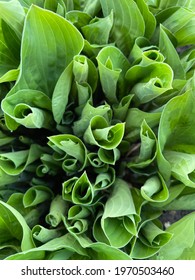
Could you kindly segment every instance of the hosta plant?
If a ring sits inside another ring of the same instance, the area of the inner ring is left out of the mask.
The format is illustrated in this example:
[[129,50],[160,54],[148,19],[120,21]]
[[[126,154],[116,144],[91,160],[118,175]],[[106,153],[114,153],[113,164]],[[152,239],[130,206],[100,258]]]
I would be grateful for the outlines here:
[[[195,259],[195,176],[195,25],[195,1],[164,0],[10,0],[0,0],[0,213],[0,258],[9,260],[100,259],[130,260],[135,259]],[[170,210],[189,210],[189,213],[166,228],[162,221],[162,216]]]

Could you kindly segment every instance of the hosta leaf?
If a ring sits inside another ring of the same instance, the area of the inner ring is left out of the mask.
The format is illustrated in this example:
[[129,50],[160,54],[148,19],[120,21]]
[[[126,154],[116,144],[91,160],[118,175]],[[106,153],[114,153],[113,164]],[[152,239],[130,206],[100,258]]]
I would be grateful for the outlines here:
[[[177,9],[173,10],[173,12],[170,16],[166,9],[164,12],[161,16],[162,18],[162,22],[160,17],[159,21],[163,24],[168,30],[170,30],[177,40],[178,44],[178,45],[182,46],[195,43],[195,37],[194,33],[195,19],[194,15],[195,13],[195,9],[194,11],[184,8],[183,9],[183,4],[182,7],[178,7]],[[165,15],[169,15],[168,17]]]
[[[107,44],[109,40],[110,31],[111,31],[113,24],[113,12],[111,11],[110,15],[104,18],[95,18],[90,21],[89,24],[82,27],[82,31],[86,40],[88,40],[90,44],[98,44],[100,45]],[[105,24],[108,27],[106,28],[105,29]]]
[[146,259],[154,255],[162,249],[166,244],[170,244],[170,241],[172,237],[172,235],[170,232],[166,232],[164,231],[156,225],[153,221],[149,221],[142,227],[139,234],[140,234],[140,238],[137,239],[135,243],[131,253],[130,256],[135,259]]
[[177,6],[181,7],[185,7],[187,8],[195,11],[195,4],[193,0],[167,0],[169,1],[165,0],[161,0],[160,2],[159,0],[159,8],[164,9],[168,8],[169,7]]
[[166,57],[165,62],[167,62],[172,68],[174,72],[174,78],[177,79],[185,79],[185,74],[183,66],[181,62],[178,54],[168,36],[163,28],[163,26],[161,26],[160,29],[160,36],[159,47],[161,51],[164,55]]
[[6,241],[14,239],[15,240],[20,242],[21,249],[22,251],[30,249],[34,247],[34,245],[31,236],[30,229],[26,223],[26,222],[20,213],[11,206],[7,204],[2,201],[0,201],[0,222],[1,240],[1,244],[6,243]]
[[38,159],[43,150],[42,151],[41,147],[35,144],[32,144],[29,150],[23,150],[13,152],[3,153],[0,154],[0,167],[6,174],[14,176],[18,175],[24,171],[28,166]]
[[[34,5],[32,5],[28,12],[25,22],[22,46],[21,54],[22,58],[21,70],[19,78],[16,85],[10,93],[10,95],[21,89],[26,89],[28,88],[42,91],[46,94],[51,97],[56,83],[63,70],[71,61],[74,55],[79,54],[83,47],[83,38],[77,29],[66,20],[58,15],[46,10],[44,10]],[[41,51],[44,47],[44,52]],[[30,64],[30,71],[28,70]],[[28,56],[26,53],[28,50]]]
[[[31,250],[27,250],[23,252],[9,256],[7,259],[10,260],[35,260],[48,259],[44,256],[49,252],[53,253],[56,251],[58,251],[65,248],[67,250],[65,250],[63,255],[63,259],[67,259],[66,255],[68,255],[68,258],[72,255],[71,252],[76,252],[81,255],[87,255],[86,250],[82,248],[78,242],[74,237],[69,234],[65,234],[65,235],[55,238],[47,242],[41,246],[35,248]],[[68,250],[69,254],[66,253]]]
[[125,96],[121,99],[120,103],[116,104],[113,104],[113,108],[114,118],[121,121],[125,121],[125,119],[127,115],[130,104],[133,97],[134,96],[130,94]]
[[[167,259],[165,260],[179,259],[186,248],[188,250],[193,246],[194,242],[194,238],[195,234],[194,229],[195,231],[194,223],[195,213],[190,213],[178,221],[172,224],[166,231],[172,234],[173,234],[172,238],[168,244],[161,248],[159,252],[158,259]],[[170,249],[171,246],[171,251]]]
[[50,209],[49,212],[46,217],[46,222],[54,228],[58,226],[62,220],[62,216],[66,213],[68,205],[67,204],[62,198],[60,195],[57,195],[52,201],[50,205]]
[[125,83],[124,78],[126,72],[130,66],[129,62],[119,49],[115,47],[111,46],[108,46],[104,48],[98,53],[97,59],[99,68],[100,80],[104,93],[107,99],[110,103],[117,103],[117,102],[124,94],[126,87],[127,87]]
[[28,207],[36,205],[45,201],[48,200],[52,199],[53,195],[53,193],[48,187],[44,186],[33,186],[26,191],[24,195],[23,200],[24,207]]
[[14,69],[12,70],[11,70],[5,73],[4,75],[0,77],[0,83],[2,83],[16,81],[18,77],[19,73],[19,69]]
[[150,11],[148,6],[147,5],[144,0],[135,0],[136,3],[143,17],[145,24],[145,32],[144,37],[148,38],[150,39],[154,32],[156,25],[156,20],[154,16]]
[[130,108],[127,113],[127,116],[125,122],[126,122],[125,131],[125,139],[126,139],[133,142],[133,141],[137,140],[140,136],[140,132],[141,126],[144,120],[145,120],[149,127],[152,128],[157,126],[159,122],[161,114],[161,112],[145,112],[137,108]]
[[73,23],[78,29],[79,30],[84,26],[88,24],[92,18],[88,13],[85,13],[81,11],[77,10],[71,10],[66,13],[66,19]]
[[116,125],[110,126],[108,124],[105,118],[104,118],[100,116],[96,116],[91,119],[90,124],[86,131],[84,135],[84,140],[89,144],[98,146],[107,150],[111,150],[115,148],[119,145],[122,140],[124,133],[124,123],[117,123]]
[[138,7],[133,0],[127,0],[119,1],[121,0],[114,1],[104,0],[100,0],[104,16],[108,16],[113,9],[114,18],[113,29],[112,27],[111,35],[112,41],[114,41],[119,49],[126,55],[128,55],[133,45],[135,38],[139,36],[143,36],[145,32],[145,25],[144,20]]
[[115,170],[113,168],[109,167],[107,171],[108,172],[102,172],[99,174],[97,176],[94,183],[94,190],[97,191],[99,190],[100,191],[104,190],[108,188],[113,185],[113,184],[115,181]]
[[179,181],[183,183],[187,186],[191,187],[195,187],[195,155],[193,154],[189,154],[180,152],[170,151],[169,151],[164,152],[164,153],[166,160],[170,163],[172,176],[178,179]]
[[25,12],[22,6],[19,1],[15,0],[12,0],[8,2],[4,1],[1,1],[0,4],[1,13],[0,18],[2,18],[14,31],[18,37],[20,39],[21,39],[23,27],[25,16]]
[[69,94],[71,89],[72,81],[73,78],[72,73],[73,63],[71,62],[65,69],[60,76],[55,86],[54,91],[52,97],[52,110],[54,118],[54,119],[58,124],[61,121],[67,105],[68,103]]
[[89,205],[92,203],[94,196],[94,192],[93,187],[87,175],[86,170],[75,183],[75,184],[72,191],[72,199],[73,203],[78,204],[85,205]]
[[165,201],[167,200],[169,196],[169,192],[167,187],[162,177],[158,178],[157,176],[153,176],[148,179],[141,188],[141,193],[145,200],[153,202],[160,202]]
[[140,104],[146,103],[156,98],[172,88],[173,75],[173,71],[169,65],[165,63],[156,61],[152,63],[153,59],[143,53],[142,59],[139,64],[132,67],[128,70],[126,74],[126,78],[132,86],[130,93],[135,95],[135,100]]
[[[101,225],[102,229],[110,244],[116,247],[122,247],[128,243],[131,239],[134,234],[136,234],[135,229],[134,231],[135,225],[135,219],[136,213],[133,200],[130,189],[130,186],[125,182],[123,180],[117,179],[115,182],[112,194],[106,202],[102,218],[101,219]],[[133,230],[129,230],[130,220],[132,229]]]
[[[182,95],[174,98],[169,101],[166,105],[162,113],[160,122],[158,138],[159,138],[159,147],[158,160],[159,168],[162,174],[167,178],[170,176],[170,165],[169,160],[162,157],[163,150],[165,150],[174,151],[176,152],[169,152],[177,155],[177,152],[193,154],[194,152],[194,135],[193,131],[194,123],[193,113],[194,107],[193,105],[195,101],[192,91],[188,91]],[[182,158],[179,159],[182,165]],[[189,111],[192,114],[188,114]],[[167,155],[170,153],[167,151]],[[174,161],[176,165],[177,161]]]
[[37,224],[32,229],[32,236],[36,244],[36,241],[43,243],[45,243],[62,235],[61,231],[58,229],[49,229]]
[[140,138],[141,142],[139,151],[139,155],[135,157],[134,158],[133,160],[128,162],[127,166],[130,168],[136,169],[143,168],[147,166],[155,159],[157,152],[157,140],[155,135],[151,128],[147,125],[146,121],[144,120],[142,124],[141,123]]
[[66,174],[72,174],[78,171],[81,171],[85,167],[87,159],[87,150],[83,142],[77,137],[73,135],[66,134],[62,134],[60,135],[56,135],[49,137],[49,145],[51,145],[51,147],[55,146],[59,148],[64,155],[64,159],[62,165],[63,169],[68,173]]
[[82,111],[80,119],[74,122],[73,129],[74,133],[79,137],[82,136],[85,131],[89,125],[90,121],[94,116],[98,115],[102,116],[108,120],[109,122],[112,111],[111,113],[111,107],[107,104],[102,105],[95,107],[91,105],[89,100],[84,107]]
[[2,101],[2,108],[7,115],[6,116],[7,124],[9,128],[15,130],[20,125],[30,128],[42,128],[42,127],[46,128],[51,129],[53,125],[53,120],[51,115],[49,111],[51,110],[51,100],[43,92],[35,90],[25,89],[27,90],[19,90],[14,94],[7,97]]

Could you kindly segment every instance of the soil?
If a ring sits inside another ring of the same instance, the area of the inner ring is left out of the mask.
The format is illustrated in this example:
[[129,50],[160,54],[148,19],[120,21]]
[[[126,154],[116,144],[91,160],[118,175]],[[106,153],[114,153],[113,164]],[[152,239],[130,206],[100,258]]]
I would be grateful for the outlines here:
[[181,210],[175,211],[171,210],[173,211],[166,211],[161,215],[160,219],[163,224],[165,228],[167,228],[173,223],[179,220],[186,215],[192,212],[193,211]]

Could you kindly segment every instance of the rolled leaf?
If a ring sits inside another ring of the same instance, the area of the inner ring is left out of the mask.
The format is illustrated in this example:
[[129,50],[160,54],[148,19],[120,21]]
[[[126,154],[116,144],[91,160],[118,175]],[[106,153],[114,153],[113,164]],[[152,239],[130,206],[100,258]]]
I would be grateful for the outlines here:
[[50,210],[45,219],[47,223],[54,227],[54,228],[58,226],[62,220],[62,216],[64,215],[67,210],[67,206],[68,206],[66,202],[64,201],[60,195],[57,195],[52,201],[50,206]]
[[126,245],[132,238],[136,233],[136,213],[133,200],[131,194],[130,187],[127,183],[120,179],[117,179],[115,182],[112,194],[106,202],[105,207],[101,221],[101,226],[104,233],[109,242],[112,246],[120,248]]
[[141,194],[144,198],[145,200],[153,202],[160,202],[165,201],[167,200],[169,196],[169,192],[167,187],[162,177],[162,176],[159,175],[159,177],[155,176],[151,177],[147,180],[141,188]]
[[32,235],[34,239],[35,243],[37,241],[43,243],[45,243],[60,236],[61,236],[61,231],[57,229],[48,229],[40,225],[35,225],[32,229]]
[[[139,64],[132,67],[128,70],[126,74],[126,78],[129,82],[131,84],[132,88],[130,93],[135,95],[136,101],[140,104],[142,104],[150,101],[161,95],[172,88],[173,72],[171,68],[168,64],[161,62],[155,61],[148,56],[143,55],[142,60]],[[155,56],[158,61],[158,56]]]
[[109,167],[107,171],[108,172],[102,172],[99,174],[97,176],[94,183],[94,190],[97,191],[101,191],[106,189],[113,185],[115,181],[115,170],[113,168]]
[[18,151],[5,153],[1,153],[0,156],[0,167],[6,174],[14,176],[18,175],[24,171],[27,167],[39,158],[43,150],[42,150],[41,146],[34,144],[32,144],[29,150]]
[[73,135],[67,134],[61,135],[56,135],[49,137],[49,142],[50,142],[52,147],[55,146],[62,152],[63,152],[64,156],[62,166],[64,170],[68,174],[74,174],[75,172],[83,170],[86,164],[87,160],[87,150],[83,142],[77,137]]
[[122,140],[124,133],[124,123],[117,123],[116,125],[110,126],[109,125],[105,118],[100,116],[96,116],[91,119],[90,124],[86,131],[84,135],[84,140],[89,144],[98,146],[107,150],[110,150],[115,148],[119,145]]
[[[89,42],[91,44],[96,44],[98,45],[107,44],[109,40],[110,33],[113,25],[113,12],[112,10],[109,16],[102,18],[98,18],[96,17],[90,21],[88,25],[86,25],[81,28],[83,33],[85,37]],[[106,26],[107,28],[104,27]]]
[[170,241],[172,237],[172,235],[170,232],[166,232],[164,231],[156,225],[153,221],[150,221],[144,225],[140,232],[140,239],[136,240],[136,242],[132,251],[131,256],[132,258],[139,259],[143,259],[148,258],[152,256],[161,250],[161,247],[166,246],[166,244],[170,244]]
[[137,141],[135,140],[139,139],[141,131],[140,130],[144,120],[145,120],[149,127],[152,128],[157,127],[158,124],[160,119],[161,113],[162,112],[145,112],[137,108],[130,108],[127,113],[127,116],[125,122],[126,123],[125,130],[125,139],[132,142]]
[[127,85],[125,83],[124,77],[126,72],[130,66],[129,62],[128,61],[121,51],[115,47],[109,46],[108,46],[104,48],[98,53],[97,59],[99,68],[100,78],[101,85],[107,100],[112,104],[113,103],[117,103],[124,94]]
[[53,198],[53,192],[48,187],[44,186],[33,186],[26,191],[24,195],[23,200],[24,207],[29,207],[34,206],[38,204],[42,203],[47,200],[49,200]]
[[108,170],[108,164],[107,164],[100,159],[97,153],[90,153],[86,156],[88,157],[89,164],[94,167],[97,172],[106,171]]
[[156,158],[157,152],[157,140],[155,135],[151,128],[147,125],[145,119],[141,125],[140,136],[141,145],[140,143],[139,155],[136,157],[134,157],[133,161],[128,162],[127,167],[135,169],[144,168],[151,164],[154,160]]
[[92,203],[94,196],[94,190],[92,185],[87,175],[86,170],[75,183],[75,184],[72,191],[72,199],[73,203],[78,204],[85,205],[89,205]]
[[116,161],[119,160],[120,156],[120,150],[116,148],[112,150],[106,150],[102,148],[101,147],[98,151],[98,155],[101,161],[108,164],[115,165]]
[[52,129],[53,124],[53,120],[51,115],[49,111],[51,110],[51,101],[43,92],[35,90],[20,90],[14,94],[10,96],[5,98],[2,102],[2,108],[7,115],[8,116],[7,120],[10,126],[14,130],[20,125],[24,125],[25,127],[32,128],[43,128]]
[[109,122],[112,113],[111,108],[108,104],[106,104],[95,107],[91,105],[89,100],[84,107],[82,111],[80,119],[74,122],[73,129],[74,133],[79,137],[82,136],[85,131],[89,125],[90,121],[94,116],[98,115],[102,116],[108,120]]

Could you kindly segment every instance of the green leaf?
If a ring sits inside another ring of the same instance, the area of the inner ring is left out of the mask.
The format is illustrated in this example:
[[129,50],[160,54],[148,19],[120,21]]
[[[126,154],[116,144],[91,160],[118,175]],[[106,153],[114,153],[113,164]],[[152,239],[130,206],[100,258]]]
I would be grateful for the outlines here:
[[173,234],[173,236],[169,243],[163,247],[161,249],[159,252],[158,259],[163,260],[173,260],[180,259],[180,257],[186,248],[188,251],[193,245],[194,243],[195,229],[194,225],[195,213],[190,213],[181,219],[170,226],[167,230],[169,233]]
[[3,153],[0,154],[0,167],[6,174],[14,176],[18,175],[24,171],[27,167],[39,158],[41,153],[42,153],[43,149],[39,146],[35,144],[32,144],[29,150],[22,150],[13,152]]
[[73,63],[71,62],[65,69],[60,76],[55,86],[54,91],[52,97],[52,110],[54,118],[55,121],[59,124],[62,119],[64,113],[68,102],[69,95],[71,88],[73,76],[72,78],[72,71]]
[[127,117],[128,110],[130,106],[131,101],[133,97],[134,96],[130,94],[125,96],[121,99],[120,103],[116,104],[113,104],[113,110],[114,118],[121,121],[125,121],[126,115]]
[[[74,237],[69,234],[65,234],[65,235],[53,239],[44,244],[43,245],[30,250],[27,250],[23,252],[9,256],[6,260],[40,260],[47,259],[46,257],[46,253],[53,253],[60,250],[65,248],[67,250],[63,251],[64,255],[63,259],[67,259],[66,255],[67,255],[66,251],[71,252],[76,252],[80,255],[87,255],[86,250],[82,248],[78,242]],[[69,254],[68,257],[69,258],[71,254]]]
[[144,20],[138,7],[133,0],[124,0],[122,1],[118,0],[114,1],[104,0],[100,0],[103,12],[104,17],[108,16],[113,9],[114,19],[113,27],[111,31],[111,40],[116,43],[117,47],[126,55],[128,55],[133,45],[135,38],[139,36],[143,36],[145,32],[145,25]]
[[113,185],[115,181],[115,170],[113,168],[109,167],[107,171],[108,172],[102,172],[99,174],[97,176],[94,183],[94,190],[97,191],[101,191],[106,189]]
[[[158,164],[161,174],[167,178],[170,176],[171,167],[170,164],[173,164],[173,161],[169,163],[169,159],[167,157],[169,153],[177,156],[177,152],[183,153],[187,153],[186,157],[194,157],[187,154],[194,154],[194,132],[193,134],[194,120],[193,115],[195,98],[192,91],[188,91],[182,95],[172,98],[166,105],[162,113],[159,128],[158,135],[159,143],[158,160]],[[177,157],[174,164],[177,164],[177,159],[182,163],[182,158]],[[166,157],[163,155],[163,151],[167,151]]]
[[195,43],[194,27],[195,25],[195,16],[194,18],[195,11],[188,9],[184,8],[182,4],[182,7],[180,7],[174,11],[170,16],[166,9],[163,15],[165,14],[165,19],[164,17],[161,23],[169,30],[170,30],[177,40],[179,46],[183,46]]
[[122,53],[119,49],[113,46],[108,46],[104,48],[98,53],[98,54],[97,58],[99,70],[100,77],[100,81],[106,98],[110,103],[117,103],[124,94],[125,91],[127,86],[125,83],[124,77],[126,72],[130,66],[130,65],[127,59]]
[[[184,188],[184,185],[181,185],[179,191],[178,189],[176,193],[176,187],[179,188],[178,184],[175,188],[174,186],[175,192],[172,191],[170,194],[171,198],[168,202],[171,202],[165,204],[167,205],[163,206],[163,209],[168,210],[195,210],[194,203],[193,203],[195,195],[194,190],[193,188]],[[173,196],[174,194],[174,198]]]
[[162,176],[159,175],[159,177],[155,176],[151,177],[147,180],[141,188],[141,194],[144,198],[146,200],[152,202],[162,202],[167,200],[169,196],[169,192],[167,187],[162,177]]
[[0,240],[1,238],[1,244],[6,243],[8,240],[13,239],[20,242],[21,249],[22,251],[30,249],[34,247],[33,241],[32,241],[30,228],[29,228],[21,214],[11,206],[6,203],[2,201],[0,201],[0,227],[1,235]]
[[127,113],[127,116],[125,122],[126,123],[125,130],[125,139],[126,139],[132,142],[138,139],[139,139],[141,130],[140,130],[144,120],[145,120],[149,127],[152,128],[157,126],[159,122],[161,116],[161,112],[146,112],[141,110],[137,108],[130,108]]
[[83,142],[77,137],[73,135],[67,134],[63,134],[59,135],[56,135],[49,137],[49,142],[48,144],[52,147],[57,147],[64,155],[62,166],[62,167],[67,173],[68,174],[72,174],[79,171],[83,170],[86,164],[87,158],[87,150]]
[[116,148],[112,150],[106,150],[102,148],[101,147],[98,151],[98,155],[101,161],[108,164],[115,165],[116,161],[119,160],[120,156],[120,150]]
[[140,136],[140,142],[141,140],[139,151],[139,155],[134,157],[134,159],[128,162],[127,166],[130,168],[132,168],[135,170],[140,168],[144,168],[151,164],[154,160],[156,158],[157,152],[157,140],[155,135],[151,128],[147,125],[145,119],[141,125]]
[[119,145],[122,140],[124,133],[124,123],[117,123],[116,125],[110,126],[108,124],[105,118],[100,116],[96,116],[91,119],[90,124],[86,131],[84,135],[84,140],[89,144],[98,146],[107,150],[111,150],[115,148]]
[[136,3],[143,17],[145,24],[145,32],[144,37],[149,38],[149,40],[152,36],[155,30],[156,26],[156,20],[154,16],[150,11],[148,6],[145,2],[144,0],[135,0]]
[[48,224],[55,228],[56,227],[59,225],[62,220],[62,216],[66,213],[68,204],[62,199],[63,198],[59,195],[57,195],[52,201],[50,205],[50,209],[48,214],[47,215],[45,219]]
[[10,129],[16,130],[20,124],[29,128],[45,128],[52,129],[53,125],[53,119],[49,111],[51,111],[51,100],[43,92],[35,90],[25,89],[27,90],[20,90],[15,93],[11,95],[6,97],[2,102],[2,108],[6,114],[7,120],[7,124]]
[[[109,40],[109,36],[113,25],[113,13],[112,10],[109,16],[102,18],[98,18],[96,17],[91,20],[88,25],[83,26],[81,29],[84,35],[85,39],[89,41],[90,44],[95,44],[100,45],[107,44]],[[104,27],[106,26],[107,28]]]
[[157,225],[152,221],[147,221],[149,222],[145,223],[141,229],[139,235],[141,237],[136,240],[131,253],[130,256],[135,259],[146,259],[154,255],[158,252],[159,255],[160,250],[166,246],[169,246],[172,235],[170,232],[166,232],[164,231]]
[[2,83],[16,81],[18,77],[19,73],[19,69],[14,69],[12,70],[11,70],[5,73],[4,75],[0,77],[0,83]]
[[84,107],[82,111],[80,119],[79,119],[74,122],[73,129],[74,133],[79,137],[83,135],[89,125],[92,118],[97,115],[103,116],[107,120],[109,121],[111,113],[112,113],[111,110],[110,106],[107,104],[102,105],[95,107],[90,104],[90,101],[88,101]]
[[193,154],[188,154],[180,152],[170,151],[165,151],[164,154],[166,159],[169,163],[171,167],[171,172],[173,177],[174,177],[187,186],[195,188],[195,174],[194,169],[195,171],[195,155]]
[[58,229],[49,229],[37,224],[32,229],[32,236],[36,244],[36,241],[43,243],[45,243],[51,240],[61,236],[61,231]]
[[172,43],[167,35],[165,30],[161,24],[160,29],[160,34],[159,47],[164,56],[166,57],[165,62],[169,64],[172,68],[174,72],[174,78],[177,79],[185,79],[185,74],[183,66],[181,62],[178,54]]
[[94,190],[92,185],[87,175],[86,171],[85,171],[75,183],[72,192],[72,200],[74,204],[89,205],[92,203],[94,196]]
[[29,207],[34,206],[38,204],[42,203],[47,200],[49,200],[53,198],[53,193],[48,187],[44,186],[33,186],[26,191],[24,195],[23,200],[24,207]]
[[76,237],[78,241],[82,247],[87,249],[87,253],[88,253],[90,259],[95,260],[115,260],[113,259],[122,260],[129,260],[131,259],[128,254],[114,247],[101,242],[93,242],[88,238],[84,235],[81,235]]
[[22,36],[23,27],[25,16],[25,12],[23,8],[18,0],[12,0],[8,2],[4,1],[0,1],[0,5],[1,13],[0,18],[2,18],[14,31],[20,40]]
[[136,234],[135,225],[135,219],[136,213],[133,200],[130,189],[130,186],[124,181],[120,179],[116,179],[115,184],[114,182],[113,190],[110,196],[105,205],[104,211],[101,220],[101,226],[104,233],[110,244],[115,247],[119,247],[119,248],[124,246],[131,240],[132,236]]
[[78,28],[78,30],[81,30],[81,28],[89,23],[92,18],[89,14],[78,10],[71,10],[66,13],[66,19],[71,22],[72,22],[74,26]]
[[[173,71],[169,65],[165,63],[157,61],[162,59],[162,56],[159,56],[157,51],[152,51],[153,54],[151,55],[151,51],[148,51],[142,54],[142,59],[139,64],[132,67],[128,70],[125,77],[129,82],[132,87],[130,93],[135,95],[135,101],[139,104],[143,104],[148,102],[156,98],[172,88],[173,75]],[[152,58],[155,53],[155,59]]]
[[56,83],[63,71],[68,65],[76,54],[80,53],[83,47],[83,39],[80,33],[73,25],[63,18],[49,11],[40,8],[34,5],[32,5],[26,17],[23,36],[21,54],[21,60],[22,60],[20,76],[15,86],[10,93],[10,95],[21,89],[30,89],[42,91],[51,98]]
[[193,0],[167,0],[169,1],[165,0],[161,0],[160,2],[159,0],[159,8],[163,9],[162,10],[167,8],[170,7],[176,6],[183,7],[190,9],[194,11],[195,11],[195,4]]

